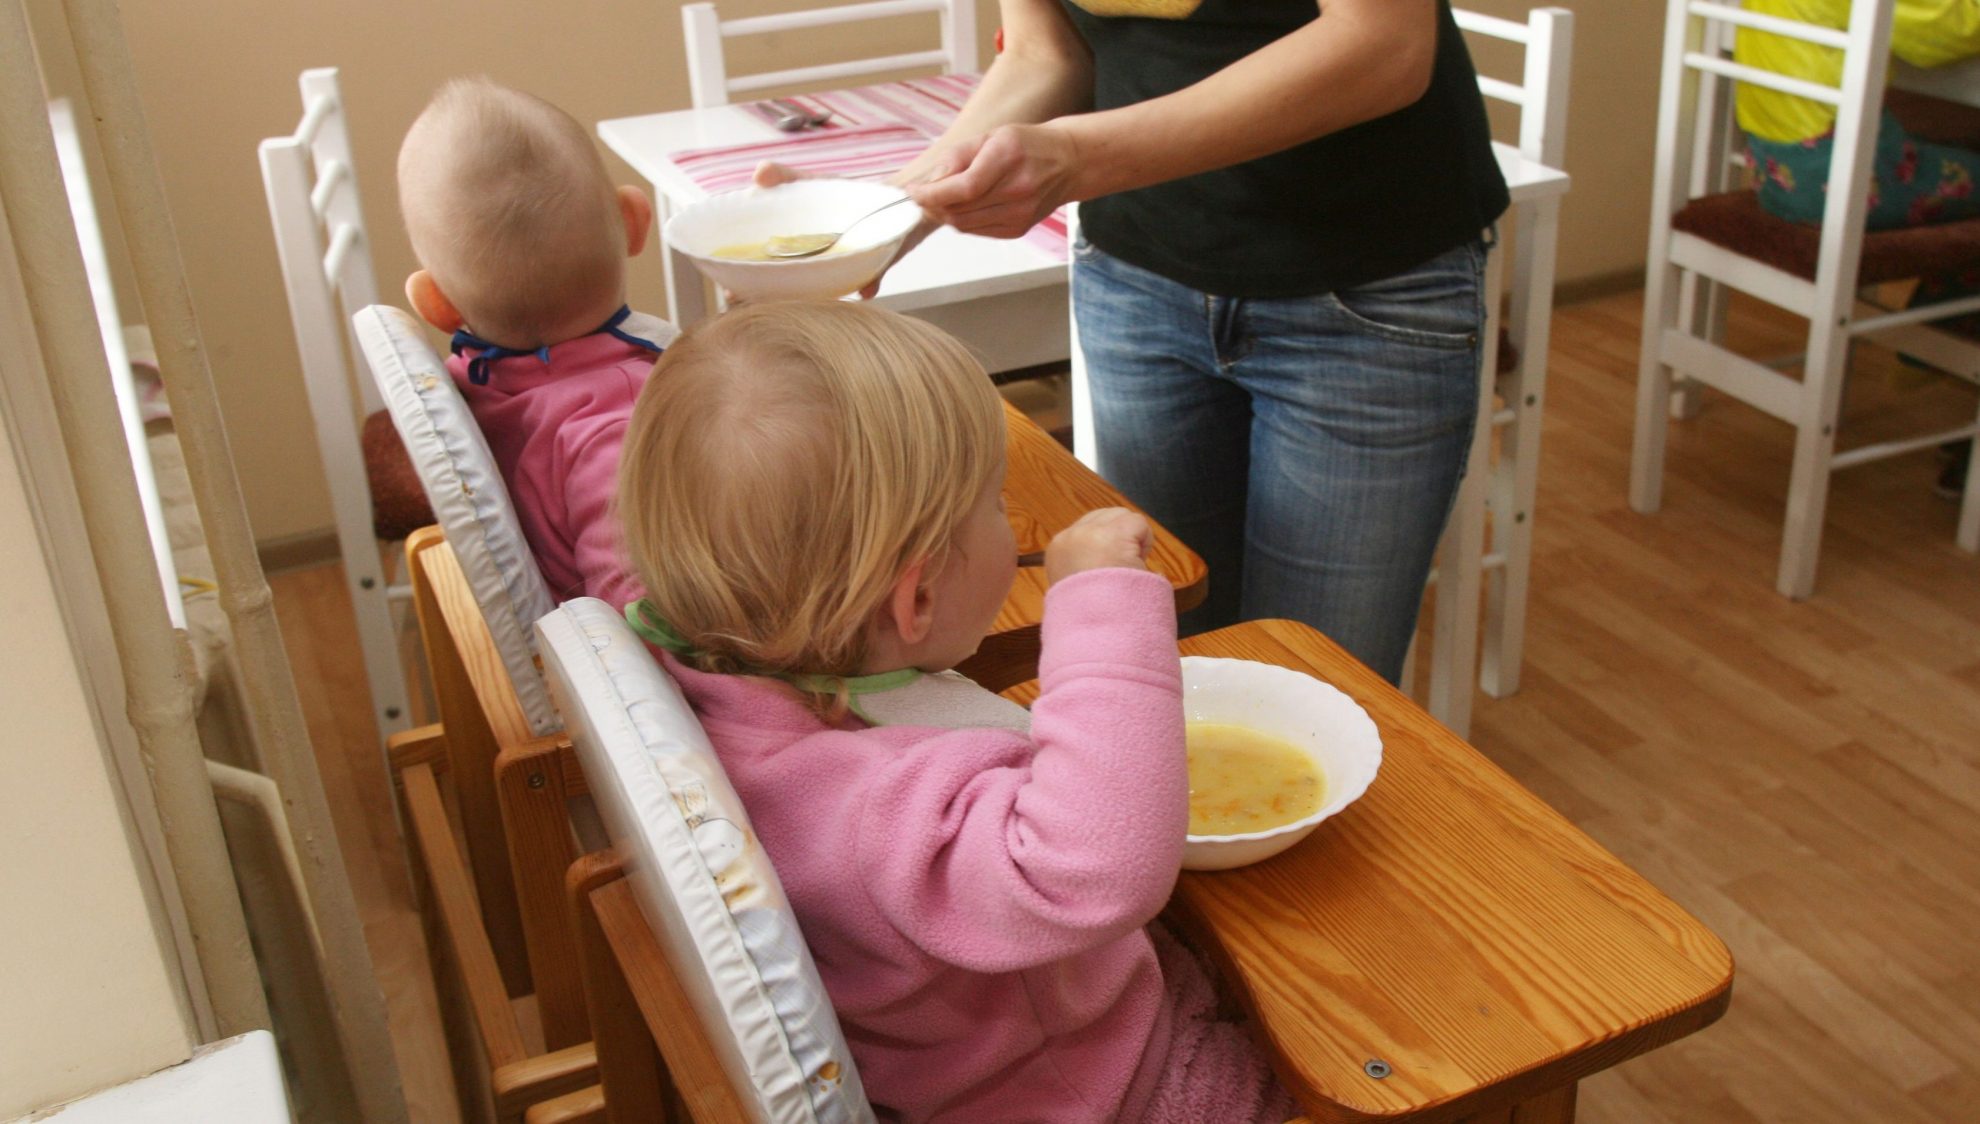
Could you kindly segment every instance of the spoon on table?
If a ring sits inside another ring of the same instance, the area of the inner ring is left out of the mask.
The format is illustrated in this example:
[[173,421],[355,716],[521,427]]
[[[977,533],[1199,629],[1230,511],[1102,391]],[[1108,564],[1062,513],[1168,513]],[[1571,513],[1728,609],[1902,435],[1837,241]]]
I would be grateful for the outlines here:
[[763,250],[768,258],[776,260],[800,259],[819,255],[831,249],[858,224],[892,207],[912,201],[912,197],[904,195],[858,217],[837,234],[805,234],[769,237]]
[[781,114],[773,124],[779,131],[794,132],[825,124],[833,114],[829,110],[821,114],[812,113],[796,102],[785,99],[771,99],[769,104]]

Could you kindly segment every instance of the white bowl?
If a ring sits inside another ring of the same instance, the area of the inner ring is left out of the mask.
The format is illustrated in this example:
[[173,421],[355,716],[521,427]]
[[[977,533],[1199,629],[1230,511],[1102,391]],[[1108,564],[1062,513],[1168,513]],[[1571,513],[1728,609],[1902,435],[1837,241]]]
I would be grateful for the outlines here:
[[[664,226],[664,243],[690,257],[703,274],[741,300],[832,299],[858,290],[886,267],[922,216],[918,206],[900,205],[853,225],[853,221],[904,195],[898,188],[878,183],[839,179],[806,179],[768,188],[755,187],[714,195],[674,214]],[[761,242],[773,236],[842,233],[848,234],[833,250],[813,257],[773,261],[745,261],[713,256],[717,249]]]
[[1198,871],[1227,869],[1257,862],[1289,848],[1362,795],[1374,779],[1381,764],[1382,743],[1374,722],[1358,704],[1333,686],[1300,672],[1267,663],[1233,659],[1185,656],[1182,660],[1184,709],[1186,721],[1237,724],[1283,739],[1309,754],[1323,777],[1326,801],[1320,809],[1305,818],[1265,831],[1228,835],[1188,835],[1182,867]]

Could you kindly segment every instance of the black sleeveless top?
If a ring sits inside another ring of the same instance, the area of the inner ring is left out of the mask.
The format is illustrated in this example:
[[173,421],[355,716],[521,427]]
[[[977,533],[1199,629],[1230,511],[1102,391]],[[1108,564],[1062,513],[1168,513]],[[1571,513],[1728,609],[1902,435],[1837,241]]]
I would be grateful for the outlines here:
[[[1290,297],[1350,288],[1397,273],[1478,236],[1508,205],[1507,190],[1497,167],[1477,78],[1447,0],[1438,0],[1438,46],[1431,84],[1419,101],[1393,113],[1247,163],[1082,202],[1081,229],[1092,243],[1110,254],[1200,291],[1223,296]],[[1133,104],[1182,89],[1321,16],[1316,0],[1204,0],[1186,20],[1094,16],[1071,0],[1061,0],[1094,55],[1096,110]]]

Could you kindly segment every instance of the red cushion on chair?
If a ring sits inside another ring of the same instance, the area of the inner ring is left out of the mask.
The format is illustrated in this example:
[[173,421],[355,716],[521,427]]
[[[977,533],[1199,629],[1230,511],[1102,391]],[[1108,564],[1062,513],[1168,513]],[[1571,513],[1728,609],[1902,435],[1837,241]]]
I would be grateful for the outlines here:
[[[1819,228],[1787,221],[1762,210],[1754,192],[1744,190],[1696,198],[1673,216],[1673,228],[1809,280],[1814,280],[1819,252]],[[1962,271],[1980,267],[1980,219],[1974,219],[1865,234],[1857,282],[1865,285]]]
[[436,522],[415,469],[388,412],[382,410],[367,416],[362,431],[362,451],[371,494],[375,533],[380,540],[394,541],[406,538],[413,531]]
[[1886,91],[1884,105],[1908,133],[1919,140],[1963,149],[1980,150],[1980,108],[1892,86]]

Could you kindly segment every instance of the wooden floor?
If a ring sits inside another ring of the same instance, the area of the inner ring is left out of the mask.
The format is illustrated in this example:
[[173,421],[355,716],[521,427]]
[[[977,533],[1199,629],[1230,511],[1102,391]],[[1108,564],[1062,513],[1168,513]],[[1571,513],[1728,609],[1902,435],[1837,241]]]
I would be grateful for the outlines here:
[[[1932,451],[1855,468],[1835,478],[1816,597],[1797,605],[1772,592],[1792,431],[1755,411],[1715,397],[1698,419],[1673,425],[1664,511],[1640,517],[1625,502],[1640,295],[1627,294],[1558,310],[1545,430],[1527,656],[1520,694],[1477,703],[1473,739],[1484,751],[1718,931],[1739,960],[1731,1014],[1707,1031],[1607,1072],[1583,1085],[1583,1124],[1941,1124],[1980,1120],[1980,789],[1980,561],[1951,543],[1956,506],[1931,494],[1939,466]],[[363,730],[364,688],[334,569],[279,574],[273,583],[393,1018],[416,1120],[448,1120],[447,1078],[377,749]],[[1973,417],[1975,392],[1929,381],[1873,354],[1853,383],[1842,432],[1844,446],[1930,421]],[[1794,324],[1737,306],[1734,333],[1771,351],[1791,351]]]

